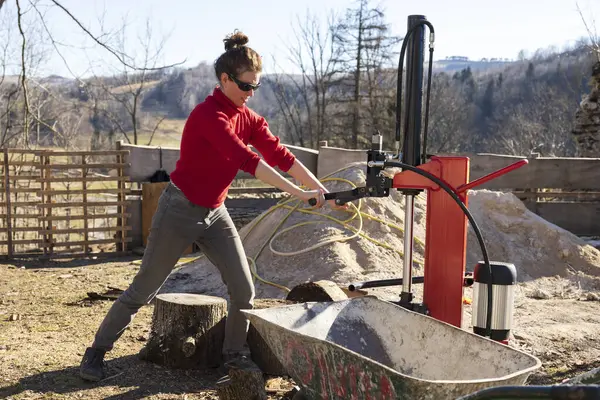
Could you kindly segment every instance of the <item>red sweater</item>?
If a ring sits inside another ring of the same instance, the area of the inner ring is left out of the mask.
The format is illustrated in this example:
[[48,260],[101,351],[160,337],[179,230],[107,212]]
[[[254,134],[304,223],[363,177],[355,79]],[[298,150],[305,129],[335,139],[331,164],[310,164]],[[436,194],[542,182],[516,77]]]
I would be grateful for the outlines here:
[[295,160],[294,155],[280,143],[280,139],[272,134],[265,119],[246,106],[237,107],[219,88],[215,88],[212,94],[194,108],[187,120],[183,132],[180,147],[180,157],[176,164],[175,170],[170,174],[171,180],[186,196],[192,202],[203,207],[216,208],[225,201],[230,185],[240,169],[254,175],[260,157],[248,147],[248,143],[259,151],[265,162],[286,172],[290,169]]

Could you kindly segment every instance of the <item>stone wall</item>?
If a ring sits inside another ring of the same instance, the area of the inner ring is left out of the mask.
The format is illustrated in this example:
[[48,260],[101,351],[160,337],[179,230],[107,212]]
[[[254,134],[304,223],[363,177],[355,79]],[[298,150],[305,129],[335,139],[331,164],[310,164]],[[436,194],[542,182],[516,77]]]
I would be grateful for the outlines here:
[[583,98],[579,108],[576,112],[574,126],[572,133],[578,146],[578,155],[582,157],[600,157],[600,106],[599,102],[600,98],[600,61],[593,66],[592,71],[591,89],[590,93]]

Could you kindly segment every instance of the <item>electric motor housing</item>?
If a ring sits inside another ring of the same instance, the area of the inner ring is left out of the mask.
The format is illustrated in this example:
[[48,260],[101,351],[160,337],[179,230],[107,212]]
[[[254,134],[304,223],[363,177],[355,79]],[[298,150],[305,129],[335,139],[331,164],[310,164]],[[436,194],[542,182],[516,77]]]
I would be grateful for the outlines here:
[[475,267],[473,275],[473,302],[472,321],[474,333],[484,336],[486,335],[486,327],[488,300],[488,284],[492,279],[492,305],[491,334],[490,339],[506,343],[508,341],[513,322],[514,306],[514,296],[517,279],[517,274],[515,265],[511,263],[495,262],[490,262],[492,273],[490,278],[489,270],[484,262],[480,261]]

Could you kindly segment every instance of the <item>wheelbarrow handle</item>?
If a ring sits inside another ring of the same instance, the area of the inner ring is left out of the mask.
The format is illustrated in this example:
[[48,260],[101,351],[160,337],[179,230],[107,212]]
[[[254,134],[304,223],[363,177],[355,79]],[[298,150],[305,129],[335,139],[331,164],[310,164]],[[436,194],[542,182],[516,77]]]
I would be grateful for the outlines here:
[[461,397],[457,400],[506,400],[510,399],[531,400],[537,400],[542,399],[551,400],[567,400],[575,398],[578,400],[585,400],[600,399],[600,385],[570,385],[560,386],[503,386],[484,389],[473,394]]

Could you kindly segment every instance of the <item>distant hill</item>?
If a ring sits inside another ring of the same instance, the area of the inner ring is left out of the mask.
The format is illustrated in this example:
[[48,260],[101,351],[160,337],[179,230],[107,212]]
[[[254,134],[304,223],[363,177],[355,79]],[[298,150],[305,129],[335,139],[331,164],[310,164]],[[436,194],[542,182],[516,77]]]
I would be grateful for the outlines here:
[[[434,62],[428,137],[428,152],[475,151],[522,155],[537,152],[543,155],[568,156],[575,152],[571,133],[574,116],[582,97],[589,91],[589,81],[594,58],[585,47],[558,53],[541,53],[530,59],[514,61],[503,59],[470,60],[466,57],[452,57]],[[146,143],[151,136],[154,144],[169,136],[178,136],[183,123],[193,108],[210,94],[217,83],[212,64],[202,63],[192,68],[180,68],[144,75],[137,75],[98,77],[81,82],[60,76],[50,76],[38,79],[48,91],[38,90],[36,85],[30,85],[29,101],[33,111],[40,107],[39,116],[45,123],[31,126],[29,132],[37,131],[30,141],[51,144],[74,137],[89,143],[111,143],[127,134],[131,138],[133,129]],[[267,119],[273,131],[289,144],[312,143],[325,139],[343,144],[349,135],[353,114],[352,88],[347,86],[349,79],[329,82],[325,96],[328,102],[321,116],[324,129],[320,136],[313,136],[319,116],[315,108],[318,103],[312,93],[305,96],[299,76],[264,74],[261,80],[262,85],[248,105]],[[377,103],[378,110],[372,110],[364,103],[361,110],[361,134],[366,140],[373,131],[381,129],[383,135],[393,135],[395,120],[396,70],[384,70],[377,80],[384,101]],[[19,84],[17,76],[9,76],[0,85],[0,107],[8,112],[0,113],[0,132],[5,132],[5,138],[22,132],[21,99],[7,94]],[[53,126],[64,133],[57,137],[48,128]],[[14,102],[13,106],[2,105],[3,98]],[[139,111],[135,116],[130,112],[135,103]],[[368,94],[363,86],[361,94],[366,99]]]
[[474,71],[478,71],[494,69],[501,69],[509,65],[514,63],[514,61],[508,59],[492,58],[484,58],[478,61],[469,59],[468,57],[458,56],[454,56],[441,60],[434,60],[433,65],[434,72],[453,72],[468,68]]

